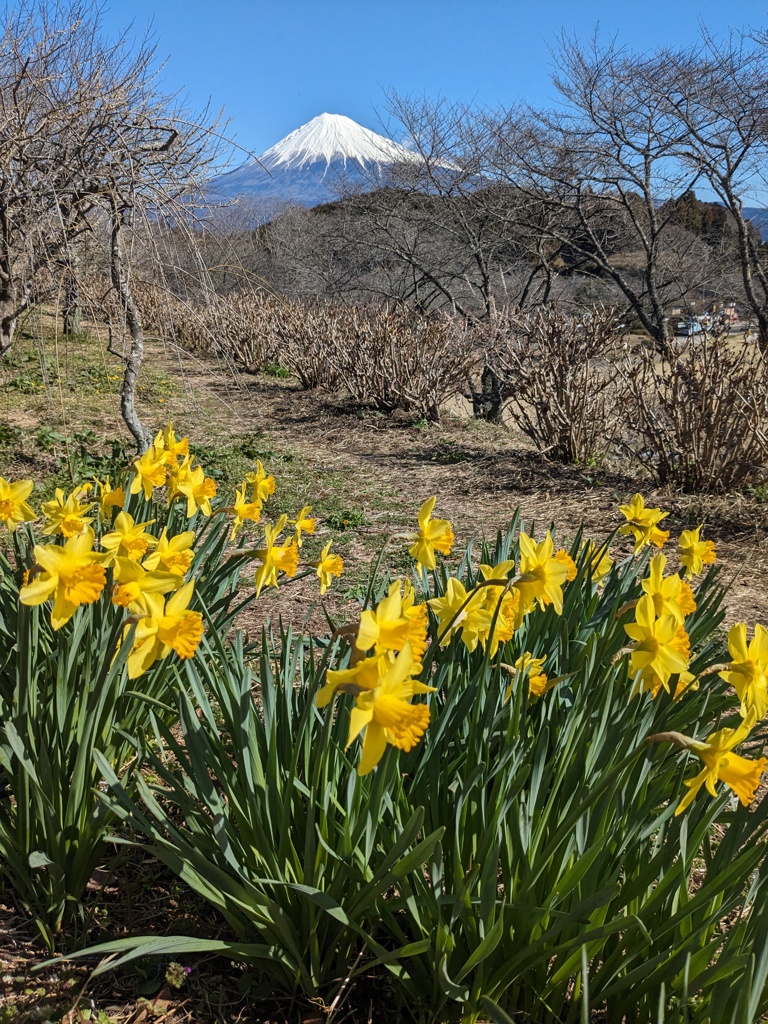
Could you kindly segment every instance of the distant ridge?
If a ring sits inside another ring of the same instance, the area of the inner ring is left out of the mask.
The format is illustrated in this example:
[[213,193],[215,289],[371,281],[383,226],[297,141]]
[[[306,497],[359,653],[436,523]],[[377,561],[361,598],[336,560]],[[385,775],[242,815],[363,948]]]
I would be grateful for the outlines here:
[[225,201],[242,197],[252,200],[284,201],[313,206],[336,199],[341,184],[364,188],[373,186],[384,177],[387,169],[397,163],[418,161],[419,157],[404,147],[362,126],[344,115],[323,113],[290,133],[255,160],[248,161],[232,171],[212,179],[209,184],[209,200]]
[[768,209],[760,208],[749,208],[745,207],[743,210],[744,215],[757,227],[760,232],[761,240],[764,242],[768,240]]

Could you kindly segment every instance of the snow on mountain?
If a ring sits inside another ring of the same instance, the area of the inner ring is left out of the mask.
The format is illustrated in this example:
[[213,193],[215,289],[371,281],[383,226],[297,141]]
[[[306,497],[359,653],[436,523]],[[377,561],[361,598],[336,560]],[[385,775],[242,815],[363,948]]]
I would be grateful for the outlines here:
[[307,164],[325,161],[327,165],[340,161],[346,165],[349,160],[356,163],[383,165],[405,160],[414,160],[414,154],[402,146],[358,124],[347,116],[324,113],[292,132],[261,156],[260,162],[270,170],[284,170],[301,169]]
[[358,124],[347,116],[323,113],[289,134],[255,160],[248,161],[232,171],[212,179],[209,188],[209,196],[214,202],[243,197],[248,199],[294,202],[310,206],[336,199],[342,186],[370,188],[383,178],[388,167],[396,163],[418,161],[419,157],[408,149]]

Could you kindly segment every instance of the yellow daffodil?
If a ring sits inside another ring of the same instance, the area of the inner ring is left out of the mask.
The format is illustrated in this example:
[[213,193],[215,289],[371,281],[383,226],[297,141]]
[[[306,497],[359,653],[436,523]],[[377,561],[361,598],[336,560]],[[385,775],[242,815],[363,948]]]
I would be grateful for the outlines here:
[[63,546],[52,544],[34,546],[34,559],[43,571],[21,588],[19,598],[23,604],[35,606],[53,598],[54,602],[51,617],[51,624],[56,631],[66,624],[80,605],[92,603],[98,599],[106,583],[106,571],[101,563],[103,556],[93,550],[95,535],[88,526],[82,532],[68,538]]
[[436,502],[436,497],[430,497],[422,506],[418,514],[419,531],[415,533],[407,535],[407,539],[413,542],[409,550],[409,555],[430,571],[436,567],[435,551],[439,552],[445,555],[449,555],[454,541],[454,535],[450,522],[442,519],[430,519]]
[[208,518],[212,513],[211,499],[217,494],[216,482],[212,478],[206,477],[202,466],[192,467],[190,457],[187,457],[173,476],[173,485],[169,500],[181,495],[187,499],[186,516],[190,518],[199,510]]
[[705,767],[696,777],[685,782],[688,792],[681,800],[675,812],[676,816],[683,813],[695,798],[703,785],[713,797],[719,796],[715,784],[721,780],[735,793],[743,806],[749,806],[755,796],[763,772],[768,764],[768,760],[764,757],[754,760],[733,753],[734,748],[746,739],[756,721],[753,712],[738,727],[722,729],[710,735],[705,742],[694,740],[677,732],[663,733],[649,737],[648,742],[671,742],[682,748],[690,750],[703,761]]
[[567,552],[563,549],[560,549],[554,553],[554,559],[566,567],[566,581],[570,582],[576,579],[577,573],[577,568],[575,562]]
[[344,569],[342,557],[336,553],[330,554],[330,549],[333,541],[329,541],[327,545],[322,549],[319,561],[307,563],[316,569],[318,577],[320,581],[320,594],[324,595],[331,583],[332,577],[340,577]]
[[409,622],[408,637],[414,660],[414,665],[418,664],[420,672],[421,660],[428,646],[428,621],[427,606],[425,602],[416,603],[413,585],[408,579],[403,580],[402,613]]
[[259,595],[264,586],[278,587],[278,573],[282,572],[290,578],[294,577],[298,567],[299,555],[294,539],[281,545],[276,544],[277,539],[283,531],[287,522],[287,516],[282,515],[274,527],[264,526],[266,547],[255,552],[256,556],[262,563],[256,571],[255,580],[256,595]]
[[112,517],[113,509],[117,508],[121,510],[124,505],[126,496],[123,487],[112,488],[109,477],[103,482],[99,481],[94,481],[98,490],[99,502],[99,511],[102,524],[106,524],[110,522]]
[[480,565],[480,574],[484,580],[508,580],[515,570],[515,564],[514,560],[505,560],[494,566],[483,564]]
[[401,581],[395,580],[390,586],[387,596],[381,600],[375,609],[362,611],[355,645],[359,651],[367,651],[375,646],[377,651],[391,650],[400,651],[407,641],[410,625],[408,620],[402,613]]
[[236,489],[235,503],[227,510],[235,515],[230,539],[234,540],[246,520],[257,523],[261,520],[262,502],[258,499],[250,502],[246,500],[247,483],[243,483],[241,487]]
[[273,476],[267,474],[263,467],[261,460],[257,460],[257,470],[253,473],[246,474],[245,481],[253,487],[253,499],[264,502],[275,492],[275,481]]
[[630,535],[634,536],[634,550],[636,555],[645,545],[652,544],[661,548],[669,537],[669,532],[658,529],[658,523],[669,514],[658,509],[646,508],[644,498],[637,492],[628,505],[620,505],[619,509],[627,519],[627,523],[619,528],[619,534]]
[[479,642],[487,637],[491,626],[492,616],[485,603],[485,588],[468,593],[461,582],[454,577],[449,577],[444,596],[431,599],[427,602],[438,618],[438,634],[441,646],[447,645],[455,632],[460,631],[462,641],[469,651],[473,651]]
[[296,520],[289,520],[289,523],[294,526],[296,543],[299,548],[302,546],[302,534],[314,535],[316,523],[316,519],[310,517],[311,510],[311,506],[307,505],[302,508]]
[[374,689],[378,684],[380,678],[393,662],[394,656],[390,658],[387,652],[359,660],[349,668],[336,670],[328,670],[326,674],[326,682],[316,695],[315,702],[319,708],[325,707],[339,690],[355,695],[362,690]]
[[718,674],[734,688],[741,702],[741,714],[746,717],[752,711],[757,720],[762,720],[768,710],[768,630],[760,624],[756,625],[753,639],[747,645],[747,628],[745,623],[737,623],[731,627],[728,636],[728,648],[732,659],[728,668]]
[[674,702],[679,702],[688,691],[697,691],[700,686],[699,681],[695,675],[688,670],[679,674],[678,680],[673,697]]
[[514,584],[521,596],[521,607],[527,611],[536,601],[543,610],[551,603],[558,614],[562,614],[563,602],[562,588],[567,580],[570,569],[561,559],[555,557],[552,537],[548,531],[544,540],[539,543],[522,531],[519,538],[520,552],[520,569],[519,580]]
[[158,455],[162,455],[163,461],[172,469],[177,467],[179,458],[184,459],[189,455],[189,445],[188,438],[177,439],[172,422],[169,422],[163,431],[158,432],[154,440],[154,447]]
[[[518,624],[519,610],[521,598],[519,593],[515,588],[510,589],[500,586],[489,585],[483,588],[485,596],[484,603],[485,610],[489,613],[492,625],[487,636],[480,638],[489,651],[490,656],[494,658],[500,644],[508,642],[514,634]],[[508,561],[496,566],[480,565],[480,575],[486,580],[507,578],[514,569],[514,561]]]
[[132,516],[128,513],[121,511],[115,521],[113,531],[101,537],[101,545],[107,553],[104,564],[110,566],[118,556],[123,557],[137,561],[141,561],[148,549],[156,547],[158,542],[157,538],[147,532],[147,527],[153,524],[154,520],[136,524]]
[[365,730],[362,747],[362,754],[357,773],[362,776],[370,772],[379,762],[388,744],[408,752],[419,742],[429,724],[430,714],[428,705],[409,703],[414,695],[435,690],[412,677],[411,673],[414,667],[413,657],[410,645],[406,644],[384,674],[380,676],[375,687],[364,689],[357,695],[355,705],[350,714],[350,728],[347,743],[347,747]]
[[[490,656],[494,657],[500,644],[505,643],[511,640],[518,626],[521,598],[518,590],[512,589],[503,592],[497,614],[498,597],[497,593],[492,600],[496,603],[490,603],[488,607],[492,615],[496,614],[496,620],[492,627],[492,631],[487,641]],[[493,593],[493,588],[488,589]]]
[[660,618],[656,618],[653,598],[646,593],[639,601],[636,608],[636,622],[624,626],[626,633],[636,642],[631,654],[631,673],[639,677],[636,692],[641,693],[650,688],[654,698],[662,686],[669,692],[669,680],[672,675],[687,671],[690,654],[687,634],[674,615],[664,615]]
[[115,583],[112,592],[112,602],[134,613],[148,612],[145,594],[166,594],[182,585],[182,577],[174,573],[163,571],[147,571],[137,562],[130,558],[118,556],[112,566]]
[[695,529],[682,531],[678,543],[678,553],[682,564],[686,569],[686,577],[701,574],[704,565],[713,563],[716,558],[715,544],[710,540],[704,541],[700,540],[701,525]]
[[128,675],[132,680],[143,674],[157,661],[165,658],[173,651],[184,659],[193,657],[203,633],[203,620],[199,612],[189,610],[188,606],[193,596],[194,584],[190,582],[182,586],[166,603],[159,594],[145,593],[144,598],[147,614],[137,623],[132,647],[128,657]]
[[659,553],[650,560],[649,568],[650,572],[649,576],[641,581],[642,590],[650,596],[653,602],[655,615],[659,618],[665,615],[672,615],[681,626],[690,607],[691,592],[689,588],[683,591],[683,582],[679,576],[675,574],[665,578],[663,573],[667,560],[663,554]]
[[605,546],[598,547],[592,540],[587,540],[582,547],[582,554],[589,568],[592,582],[596,583],[606,576],[610,571],[613,561],[608,552]]
[[10,482],[0,476],[0,519],[11,533],[22,523],[32,521],[37,518],[36,514],[26,501],[34,488],[33,481],[29,480]]
[[[514,668],[517,675],[528,677],[528,691],[530,696],[539,698],[555,685],[557,680],[551,682],[542,670],[543,664],[547,659],[545,655],[540,658],[534,658],[530,652],[526,652],[514,662]],[[507,689],[504,699],[509,700],[514,683],[514,679]]]
[[73,537],[86,531],[94,518],[85,515],[92,507],[94,503],[90,502],[83,504],[79,499],[79,490],[75,490],[65,498],[63,489],[57,487],[54,500],[42,504],[41,510],[46,520],[42,533],[46,535],[53,535],[60,534],[67,538]]
[[689,584],[683,579],[681,582],[681,589],[677,600],[681,610],[686,617],[696,610],[697,605],[693,591]]
[[154,570],[159,568],[183,577],[191,566],[194,556],[194,552],[191,547],[195,539],[194,531],[186,531],[169,538],[167,534],[167,528],[163,528],[155,549],[145,557],[142,564],[147,570]]
[[149,500],[152,496],[154,490],[165,485],[167,478],[167,467],[162,449],[160,451],[152,444],[145,453],[133,462],[135,473],[130,486],[130,493],[137,494],[142,490],[145,500]]

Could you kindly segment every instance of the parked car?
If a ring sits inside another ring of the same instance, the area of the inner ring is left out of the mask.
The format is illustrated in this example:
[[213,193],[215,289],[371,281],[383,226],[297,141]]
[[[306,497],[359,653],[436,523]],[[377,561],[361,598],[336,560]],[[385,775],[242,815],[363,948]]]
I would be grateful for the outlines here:
[[675,335],[689,337],[702,333],[704,329],[699,321],[693,317],[689,319],[678,321],[675,328]]

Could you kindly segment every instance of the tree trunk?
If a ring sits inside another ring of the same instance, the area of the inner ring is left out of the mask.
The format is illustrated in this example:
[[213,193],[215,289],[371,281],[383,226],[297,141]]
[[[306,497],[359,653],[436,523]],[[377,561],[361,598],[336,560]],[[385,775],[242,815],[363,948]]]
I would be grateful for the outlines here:
[[72,273],[68,273],[65,286],[63,317],[63,330],[65,335],[71,335],[79,333],[81,326],[81,308],[79,291],[76,278]]
[[768,312],[765,302],[761,302],[756,289],[756,280],[765,295],[768,290],[765,278],[758,260],[758,255],[751,241],[749,224],[744,216],[742,200],[735,194],[731,180],[724,179],[721,183],[720,197],[733,218],[737,229],[737,239],[740,270],[746,301],[756,321],[759,347],[764,357],[768,354]]
[[121,395],[121,413],[125,422],[136,441],[139,454],[143,454],[152,444],[152,435],[142,423],[136,410],[135,397],[139,373],[142,365],[144,352],[144,335],[141,317],[135,302],[126,271],[122,238],[122,211],[113,205],[112,216],[111,255],[111,281],[118,295],[130,336],[130,346],[127,353],[120,354],[124,361],[125,365]]
[[494,423],[502,423],[502,407],[506,397],[502,383],[499,378],[490,366],[486,365],[482,371],[481,380],[481,387],[479,391],[474,387],[474,383],[470,381],[471,390],[469,396],[472,402],[474,417]]
[[16,329],[18,320],[16,308],[16,303],[4,297],[0,296],[0,354],[3,354],[12,344]]

